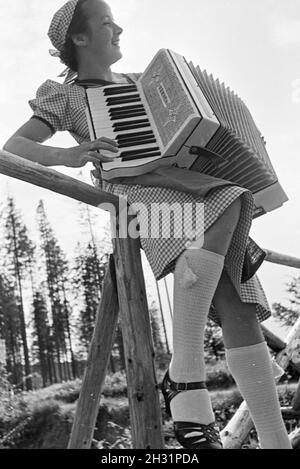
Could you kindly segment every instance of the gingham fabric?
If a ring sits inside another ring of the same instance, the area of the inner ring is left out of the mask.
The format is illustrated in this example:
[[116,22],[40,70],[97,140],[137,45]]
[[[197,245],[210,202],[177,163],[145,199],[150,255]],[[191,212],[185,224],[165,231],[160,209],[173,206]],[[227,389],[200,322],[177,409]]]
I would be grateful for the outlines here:
[[[185,204],[192,204],[192,223],[195,224],[196,204],[204,203],[205,211],[204,227],[205,232],[237,198],[241,197],[243,204],[242,213],[229,250],[225,260],[225,267],[231,279],[243,302],[256,304],[257,317],[259,321],[263,321],[272,315],[262,287],[256,275],[245,283],[241,284],[243,262],[247,247],[253,259],[261,253],[260,249],[249,237],[253,211],[253,195],[248,191],[240,187],[232,186],[217,188],[211,192],[204,198],[189,193],[166,188],[137,185],[113,184],[106,181],[97,182],[101,189],[126,198],[128,203],[135,208],[137,203],[142,204],[144,208],[136,212],[142,233],[151,212],[151,204],[164,202],[170,204],[179,203],[181,207]],[[85,116],[86,100],[84,89],[76,84],[61,84],[48,80],[38,89],[36,99],[28,101],[34,112],[34,116],[41,119],[49,124],[53,131],[69,131],[78,143],[90,140],[88,128]],[[195,232],[192,236],[178,238],[171,232],[169,238],[158,237],[154,239],[141,237],[141,245],[157,280],[174,271],[176,260],[181,253],[185,250],[187,241],[196,239],[200,233]],[[218,317],[216,311],[212,304],[209,316],[218,323]],[[121,82],[125,79],[119,75],[115,75],[115,81]],[[181,216],[183,210],[179,210],[176,216]],[[130,75],[131,78],[139,75]]]
[[49,28],[48,35],[54,47],[60,52],[62,49],[65,43],[67,32],[71,23],[74,13],[76,7],[79,0],[70,0],[59,9],[54,15]]

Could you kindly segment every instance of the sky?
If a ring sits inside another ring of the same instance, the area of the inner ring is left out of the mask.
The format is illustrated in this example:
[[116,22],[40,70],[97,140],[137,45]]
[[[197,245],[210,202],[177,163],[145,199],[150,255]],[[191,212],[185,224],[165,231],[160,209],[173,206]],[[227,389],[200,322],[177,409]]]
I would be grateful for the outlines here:
[[[289,196],[289,201],[281,208],[254,221],[250,235],[261,247],[300,258],[300,226],[299,219],[300,197],[300,160],[298,156],[300,141],[300,4],[299,0],[165,0],[110,0],[110,4],[115,19],[124,30],[120,40],[124,58],[113,67],[114,72],[142,72],[160,48],[169,48],[184,56],[229,85],[247,104],[266,140],[268,152],[281,184]],[[0,0],[0,50],[1,64],[0,87],[0,147],[32,114],[27,100],[34,98],[37,88],[47,79],[62,80],[56,76],[65,68],[59,61],[48,54],[48,49],[52,47],[46,33],[53,15],[65,2],[61,0]],[[81,235],[78,230],[78,204],[74,201],[19,181],[0,175],[0,204],[8,192],[15,197],[17,206],[22,210],[26,224],[35,237],[36,228],[35,210],[39,200],[44,200],[50,221],[64,250],[71,256],[75,245],[80,239]],[[297,270],[264,262],[259,275],[270,303],[287,303],[286,283],[299,274]],[[76,142],[68,134],[62,133],[53,137],[47,144],[62,147],[76,146]],[[68,169],[60,167],[55,169],[90,183],[88,164],[80,174],[78,170]],[[147,261],[143,256],[147,289],[155,294],[156,285]],[[102,227],[109,222],[108,214],[94,210],[97,216],[96,229],[101,240]],[[171,290],[172,280],[170,275],[167,280]],[[164,281],[159,283],[163,291]]]

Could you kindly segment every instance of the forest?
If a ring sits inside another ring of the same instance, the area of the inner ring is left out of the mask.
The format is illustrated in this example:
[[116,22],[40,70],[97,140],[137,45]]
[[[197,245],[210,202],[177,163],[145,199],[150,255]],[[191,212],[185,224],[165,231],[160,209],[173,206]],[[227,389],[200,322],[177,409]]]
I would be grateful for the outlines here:
[[[78,242],[72,259],[68,259],[61,247],[48,219],[44,202],[39,201],[36,211],[36,229],[38,233],[38,242],[33,241],[12,196],[8,196],[1,210],[0,229],[2,242],[0,248],[1,257],[0,274],[0,323],[1,361],[7,377],[13,389],[30,390],[81,377],[93,332],[97,310],[101,297],[102,287],[109,256],[109,241],[105,240],[97,244],[94,232],[93,215],[88,206],[78,204],[79,229],[83,226],[88,229],[89,235],[84,242]],[[115,372],[124,368],[124,356],[121,329],[119,324],[115,336],[115,343],[110,360],[110,372]],[[163,332],[158,311],[151,307],[151,320],[156,347],[163,349],[166,338],[161,337]]]

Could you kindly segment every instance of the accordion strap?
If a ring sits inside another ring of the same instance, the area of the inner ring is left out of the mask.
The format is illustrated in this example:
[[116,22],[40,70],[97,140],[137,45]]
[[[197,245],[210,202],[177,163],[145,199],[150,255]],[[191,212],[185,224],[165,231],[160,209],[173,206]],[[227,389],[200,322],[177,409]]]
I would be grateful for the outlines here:
[[227,160],[220,155],[206,148],[199,146],[192,146],[190,149],[189,153],[193,155],[196,155],[209,159],[209,161],[218,166],[220,166],[227,163]]

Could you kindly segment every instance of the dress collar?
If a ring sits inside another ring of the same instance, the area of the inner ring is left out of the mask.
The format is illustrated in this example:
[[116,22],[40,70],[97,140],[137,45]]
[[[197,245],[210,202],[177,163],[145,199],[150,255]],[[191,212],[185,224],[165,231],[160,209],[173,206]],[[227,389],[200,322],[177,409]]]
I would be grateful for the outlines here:
[[74,81],[75,84],[81,86],[103,86],[112,85],[116,83],[100,79],[86,79],[80,80],[76,78]]
[[114,75],[115,79],[114,81],[107,81],[102,79],[96,78],[89,78],[81,80],[77,78],[74,79],[74,84],[85,87],[106,86],[110,85],[121,84],[132,83],[132,81],[130,77],[129,77],[125,74],[121,74],[121,78],[120,80],[120,75]]

